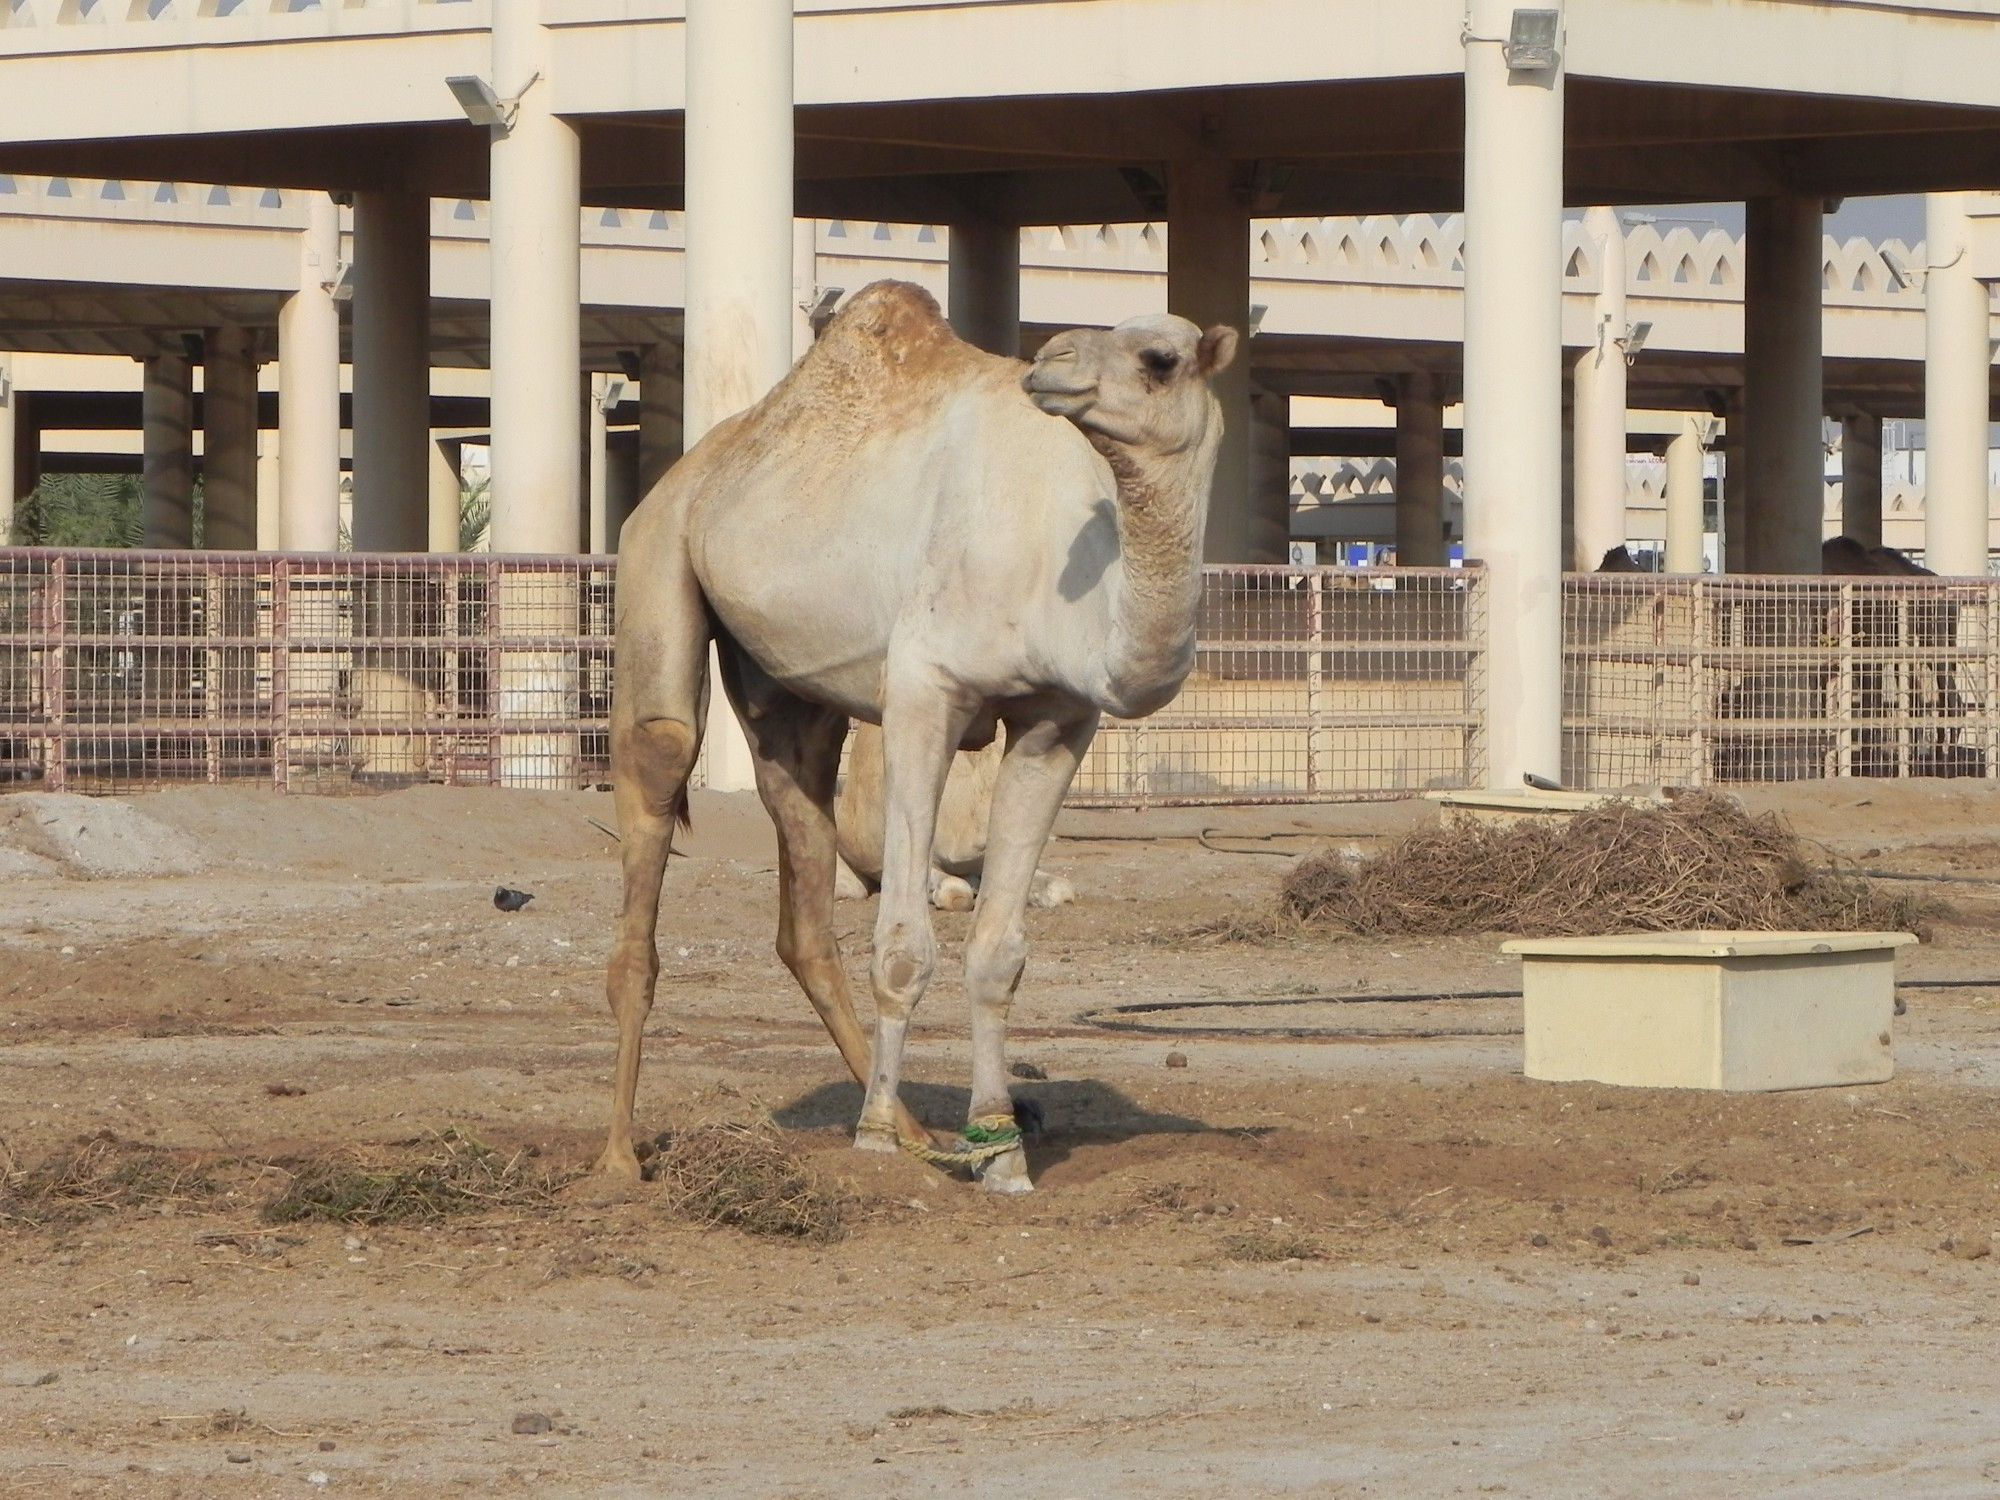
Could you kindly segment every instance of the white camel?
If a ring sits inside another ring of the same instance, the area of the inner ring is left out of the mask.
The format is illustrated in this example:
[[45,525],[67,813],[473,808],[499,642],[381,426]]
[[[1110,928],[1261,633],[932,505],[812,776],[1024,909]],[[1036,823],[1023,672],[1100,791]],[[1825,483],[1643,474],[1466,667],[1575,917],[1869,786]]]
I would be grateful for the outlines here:
[[[926,880],[939,800],[954,750],[1007,734],[964,971],[972,1018],[972,1095],[966,1139],[979,1143],[984,1187],[1018,1193],[1031,1187],[1006,1084],[1004,1023],[1027,956],[1023,912],[1045,839],[1101,713],[1143,717],[1173,697],[1193,663],[1201,545],[1221,420],[1208,380],[1235,357],[1238,334],[1163,315],[1053,337],[1028,367],[959,342],[920,287],[880,282],[859,292],[787,378],[751,409],[718,425],[662,480],[623,529],[611,741],[625,890],[606,982],[619,1040],[604,1170],[637,1175],[631,1132],[643,1033],[658,970],[655,935],[662,879],[705,721],[709,640],[750,743],[758,786],[780,838],[778,950],[866,1089],[855,1145],[877,1151],[930,1142],[897,1098],[907,1026],[936,964]],[[883,883],[870,970],[878,1017],[871,1050],[853,1010],[832,926],[837,760],[849,717],[883,726],[886,796]]]
[[[939,804],[928,881],[930,903],[940,910],[972,910],[983,875],[992,796],[1004,758],[1004,738],[998,735],[987,747],[955,753]],[[863,722],[854,726],[847,753],[847,765],[836,803],[837,845],[836,896],[842,900],[861,899],[882,885],[885,820],[883,736],[879,726]],[[1069,880],[1038,869],[1031,884],[1028,905],[1045,910],[1075,901],[1077,893]]]

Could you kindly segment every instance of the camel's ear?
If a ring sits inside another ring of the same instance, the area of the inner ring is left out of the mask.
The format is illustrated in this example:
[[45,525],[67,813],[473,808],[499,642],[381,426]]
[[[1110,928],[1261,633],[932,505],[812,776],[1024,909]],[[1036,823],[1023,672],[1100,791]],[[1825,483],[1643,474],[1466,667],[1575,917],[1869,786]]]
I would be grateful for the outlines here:
[[1218,373],[1232,364],[1238,351],[1239,335],[1235,329],[1225,325],[1216,325],[1205,332],[1199,341],[1197,365],[1199,373],[1205,377]]

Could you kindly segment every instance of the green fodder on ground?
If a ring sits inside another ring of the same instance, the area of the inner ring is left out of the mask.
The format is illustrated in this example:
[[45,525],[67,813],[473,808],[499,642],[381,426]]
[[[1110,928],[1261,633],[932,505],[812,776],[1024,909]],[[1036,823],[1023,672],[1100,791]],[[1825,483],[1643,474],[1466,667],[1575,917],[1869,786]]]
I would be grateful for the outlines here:
[[728,1225],[756,1235],[828,1243],[843,1235],[844,1194],[786,1141],[774,1123],[764,1120],[748,1125],[712,1123],[658,1136],[655,1153],[646,1164],[646,1177],[664,1186],[670,1211],[704,1225]]
[[262,1212],[270,1222],[319,1221],[362,1224],[433,1222],[456,1213],[545,1208],[553,1204],[559,1190],[576,1175],[572,1170],[547,1165],[531,1150],[503,1154],[453,1126],[423,1141],[394,1148],[357,1149],[324,1156],[278,1158],[270,1164],[288,1174],[285,1188]]
[[1302,859],[1283,881],[1282,905],[1301,920],[1364,935],[1458,935],[1497,931],[1535,937],[1697,929],[1926,931],[1939,906],[1904,892],[1891,893],[1828,866],[1826,851],[1804,843],[1775,812],[1753,817],[1725,794],[1689,792],[1659,806],[1610,801],[1560,822],[1527,820],[1502,828],[1463,818],[1412,833],[1374,860],[1352,861],[1328,852]]
[[205,1202],[218,1191],[214,1159],[201,1154],[167,1149],[102,1132],[28,1167],[19,1166],[4,1144],[0,1142],[0,1216],[28,1223],[51,1223],[71,1220],[96,1211],[190,1205]]

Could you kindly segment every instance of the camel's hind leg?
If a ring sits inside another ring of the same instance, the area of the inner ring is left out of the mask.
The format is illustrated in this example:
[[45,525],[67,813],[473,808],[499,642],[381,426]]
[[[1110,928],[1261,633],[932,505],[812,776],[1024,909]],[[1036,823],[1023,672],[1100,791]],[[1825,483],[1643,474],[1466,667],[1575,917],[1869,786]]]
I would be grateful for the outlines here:
[[[759,794],[773,820],[779,840],[779,914],[776,948],[829,1032],[854,1078],[866,1085],[871,1046],[854,1009],[833,926],[836,854],[835,793],[841,748],[847,732],[847,716],[787,693],[725,640],[722,649],[724,684],[746,725]],[[927,1141],[929,1136],[898,1100],[897,1127],[908,1138]]]
[[686,820],[686,785],[700,748],[707,698],[708,623],[705,606],[674,533],[675,511],[647,507],[628,524],[620,555],[631,560],[621,578],[611,739],[611,760],[623,876],[623,896],[607,973],[607,997],[619,1032],[608,1138],[598,1169],[636,1179],[639,1169],[631,1137],[645,1023],[652,1007],[659,964],[654,936],[674,823]]

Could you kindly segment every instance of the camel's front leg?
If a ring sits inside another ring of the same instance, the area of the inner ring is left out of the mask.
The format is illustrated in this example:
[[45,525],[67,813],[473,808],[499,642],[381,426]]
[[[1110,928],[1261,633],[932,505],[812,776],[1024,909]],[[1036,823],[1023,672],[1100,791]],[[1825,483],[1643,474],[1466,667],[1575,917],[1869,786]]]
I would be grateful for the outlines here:
[[878,1013],[867,1090],[856,1138],[858,1148],[897,1150],[896,1113],[902,1058],[909,1019],[924,992],[935,966],[935,945],[929,906],[929,876],[938,804],[952,758],[970,716],[970,708],[957,702],[944,683],[892,683],[884,707],[884,852],[882,888],[870,971]]
[[[1004,1053],[1007,1017],[1027,956],[1024,915],[1050,829],[1097,725],[1097,714],[1087,711],[1077,717],[1031,719],[1009,723],[1008,744],[993,793],[984,869],[971,936],[967,945],[965,979],[972,1029],[972,1088],[969,1120],[1012,1115]],[[1014,1193],[1031,1191],[1024,1150],[1018,1147],[989,1161],[980,1172],[981,1185],[991,1191]]]

